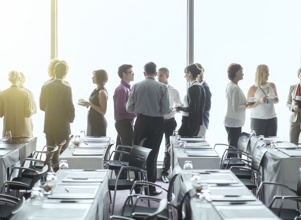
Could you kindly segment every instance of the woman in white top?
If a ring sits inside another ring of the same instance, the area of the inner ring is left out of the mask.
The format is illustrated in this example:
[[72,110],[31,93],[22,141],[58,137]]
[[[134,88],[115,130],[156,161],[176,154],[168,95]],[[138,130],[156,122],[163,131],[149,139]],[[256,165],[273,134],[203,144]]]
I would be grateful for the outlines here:
[[301,96],[301,68],[297,71],[297,75],[299,79],[299,83],[291,86],[289,92],[286,107],[290,110],[291,114],[290,119],[290,142],[295,143],[299,143],[299,139],[301,122],[301,109],[299,108],[300,104],[299,105],[300,102],[297,103],[297,102],[293,100],[296,99],[296,96]]
[[277,119],[275,111],[274,104],[278,104],[279,100],[277,96],[277,92],[276,87],[274,83],[268,82],[269,73],[269,69],[267,65],[261,64],[257,68],[255,79],[255,84],[249,89],[247,98],[250,102],[250,98],[257,101],[253,105],[247,108],[253,109],[251,111],[251,130],[254,130],[256,133],[256,135],[264,135],[265,137],[270,136],[277,136]]
[[[19,88],[20,88],[28,92],[30,96],[30,100],[32,107],[32,114],[36,114],[37,112],[37,108],[33,93],[32,92],[32,91],[24,87],[25,79],[25,75],[21,72],[19,72],[21,77],[20,83],[19,84]],[[31,128],[33,131],[33,124],[32,117],[30,117]]]
[[[242,127],[245,122],[246,98],[243,92],[238,85],[238,82],[243,79],[244,74],[243,73],[243,69],[240,64],[232,63],[228,68],[228,77],[230,81],[227,86],[226,90],[227,106],[227,112],[224,121],[224,125],[226,130],[228,134],[228,142],[230,146],[237,148],[238,139],[241,133]],[[228,154],[228,157],[237,157],[237,154]]]

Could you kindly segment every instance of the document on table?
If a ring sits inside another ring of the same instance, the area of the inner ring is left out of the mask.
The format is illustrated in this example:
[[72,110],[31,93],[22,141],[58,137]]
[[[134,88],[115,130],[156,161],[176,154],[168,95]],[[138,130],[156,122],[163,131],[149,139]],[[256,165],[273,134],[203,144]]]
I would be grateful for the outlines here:
[[70,182],[74,183],[79,182],[84,183],[82,182],[89,183],[102,182],[105,177],[107,173],[108,172],[91,171],[79,171],[77,172],[72,172],[68,173],[66,177],[64,178],[62,182]]
[[187,151],[186,152],[189,157],[218,157],[218,155],[216,151],[214,150],[209,150],[211,149],[205,150],[206,149],[202,150],[197,150],[187,149]]
[[90,137],[85,137],[83,141],[86,142],[92,142],[96,143],[103,142],[108,142],[110,141],[110,137],[94,137],[88,136]]
[[52,194],[48,196],[48,199],[94,199],[96,194],[99,187],[100,186],[86,186],[64,185],[60,185],[56,186]]
[[90,150],[86,149],[88,150],[82,149],[77,149],[79,150],[75,150],[72,154],[74,156],[102,156],[103,154],[103,149],[99,150],[93,149]]
[[83,144],[82,142],[78,148],[82,148],[85,149],[89,148],[93,149],[102,148],[102,149],[107,147],[108,144],[106,143],[101,143],[103,142],[99,143],[88,142],[86,143],[85,141]]

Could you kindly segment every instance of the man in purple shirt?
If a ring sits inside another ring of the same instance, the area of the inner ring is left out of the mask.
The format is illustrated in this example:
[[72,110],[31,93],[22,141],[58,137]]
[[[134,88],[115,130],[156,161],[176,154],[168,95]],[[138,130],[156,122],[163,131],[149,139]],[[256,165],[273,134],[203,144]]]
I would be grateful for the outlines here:
[[132,146],[133,138],[133,122],[136,117],[136,114],[127,112],[126,108],[126,104],[128,100],[130,93],[130,87],[131,87],[129,83],[134,80],[134,73],[132,70],[132,65],[125,64],[120,66],[118,70],[118,74],[121,79],[121,83],[116,89],[113,96],[114,102],[114,113],[116,124],[115,122],[115,127],[118,133],[116,142],[116,146],[121,145],[119,144]]

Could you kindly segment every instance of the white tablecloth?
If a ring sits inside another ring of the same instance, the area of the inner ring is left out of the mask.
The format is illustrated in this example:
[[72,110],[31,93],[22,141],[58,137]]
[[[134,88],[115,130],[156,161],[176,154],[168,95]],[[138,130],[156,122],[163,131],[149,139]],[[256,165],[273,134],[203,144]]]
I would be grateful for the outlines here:
[[10,152],[2,156],[0,154],[0,190],[6,180],[7,173],[6,170],[11,167],[19,161],[21,162],[27,157],[34,151],[36,150],[36,148],[37,138],[33,137],[25,138],[14,137],[12,141],[14,143],[9,143],[0,141],[0,148],[5,148],[10,150]]
[[181,149],[176,146],[173,139],[175,137],[169,137],[172,139],[170,140],[171,146],[171,171],[178,163],[182,169],[185,162],[186,161],[192,161],[193,167],[195,169],[218,169],[220,160],[219,156],[213,157],[193,157],[189,156]]
[[[102,183],[98,184],[94,183],[91,185],[99,185],[97,193],[94,200],[90,200],[90,201],[87,205],[88,210],[85,220],[90,220],[94,219],[96,220],[100,220],[104,219],[105,220],[109,219],[109,207],[108,186],[108,182],[109,174],[107,170],[101,170],[107,173]],[[25,205],[22,210],[12,217],[11,220],[23,220],[27,219],[31,216],[36,212],[41,209],[42,206],[32,206],[29,200]],[[59,203],[61,208],[54,211],[71,212],[80,204],[63,204]],[[58,170],[57,175],[58,184],[62,183],[62,181],[72,170],[66,169],[64,170]],[[66,184],[66,189],[69,184],[63,183]],[[83,186],[83,183],[79,184]],[[76,184],[71,183],[75,186]]]
[[[268,148],[268,150],[263,159],[262,164],[262,169],[263,181],[275,182],[286,185],[295,190],[297,189],[297,185],[298,179],[300,175],[300,171],[299,170],[301,166],[301,157],[290,157],[283,153],[275,149]],[[273,186],[272,185],[264,187],[264,201],[266,205],[269,205],[272,200],[274,195],[293,195],[295,194],[281,187]],[[258,140],[258,137],[252,137],[250,145],[250,151],[253,151]],[[284,203],[284,207],[289,208],[296,208],[296,202],[288,201]],[[280,204],[280,202],[276,202],[274,207],[278,207]]]

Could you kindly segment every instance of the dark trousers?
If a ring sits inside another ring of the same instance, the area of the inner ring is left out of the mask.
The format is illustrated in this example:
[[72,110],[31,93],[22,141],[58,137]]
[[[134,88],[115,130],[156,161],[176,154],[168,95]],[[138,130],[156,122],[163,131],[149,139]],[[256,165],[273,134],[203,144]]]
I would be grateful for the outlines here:
[[[144,143],[143,146],[144,147],[152,149],[148,157],[147,164],[147,173],[148,181],[152,182],[156,182],[157,172],[157,159],[160,146],[163,137],[164,129],[164,124],[163,117],[151,117],[139,114],[137,118],[134,129],[134,143],[135,145],[139,145],[141,141],[145,138],[147,138]],[[150,191],[153,192],[155,191],[155,187],[150,187]]]
[[[125,120],[120,120],[116,121],[115,126],[115,127],[117,131],[116,148],[117,150],[117,146],[121,145],[125,145],[132,146],[133,140],[134,129],[133,128],[133,119],[123,119]],[[129,161],[129,156],[127,155],[119,155],[117,152],[114,156],[114,160]],[[124,171],[119,178],[126,179],[127,175],[126,171],[125,173]],[[129,151],[129,149],[125,148],[123,149],[119,149],[122,150]],[[118,173],[117,171],[116,176]]]
[[[228,134],[228,143],[229,145],[234,147],[237,148],[238,142],[239,136],[240,138],[242,128],[240,127],[226,127],[225,125],[225,128]],[[237,157],[237,154],[230,153],[229,155],[228,153],[228,158],[233,157]]]
[[168,150],[170,146],[170,137],[173,133],[177,126],[177,122],[176,124],[175,118],[170,118],[172,119],[168,119],[164,120],[164,125],[165,143],[165,147],[164,158],[161,175],[164,175],[168,176],[168,171],[170,168],[170,155],[168,151]]
[[58,164],[59,162],[59,158],[60,152],[62,152],[67,148],[69,143],[68,144],[69,135],[65,136],[55,135],[46,134],[47,149],[48,151],[52,151],[53,150],[55,146],[60,144],[65,140],[66,140],[66,144],[58,151],[53,156],[53,164]]
[[251,130],[255,130],[257,136],[262,135],[266,136],[264,137],[273,136],[277,136],[277,127],[278,129],[277,122],[277,117],[269,119],[259,119],[251,118]]
[[178,131],[179,135],[182,136],[190,136],[188,137],[196,136],[198,135],[200,127],[201,126],[196,124],[192,125],[189,125],[189,117],[183,116],[182,117],[182,122],[181,126]]

